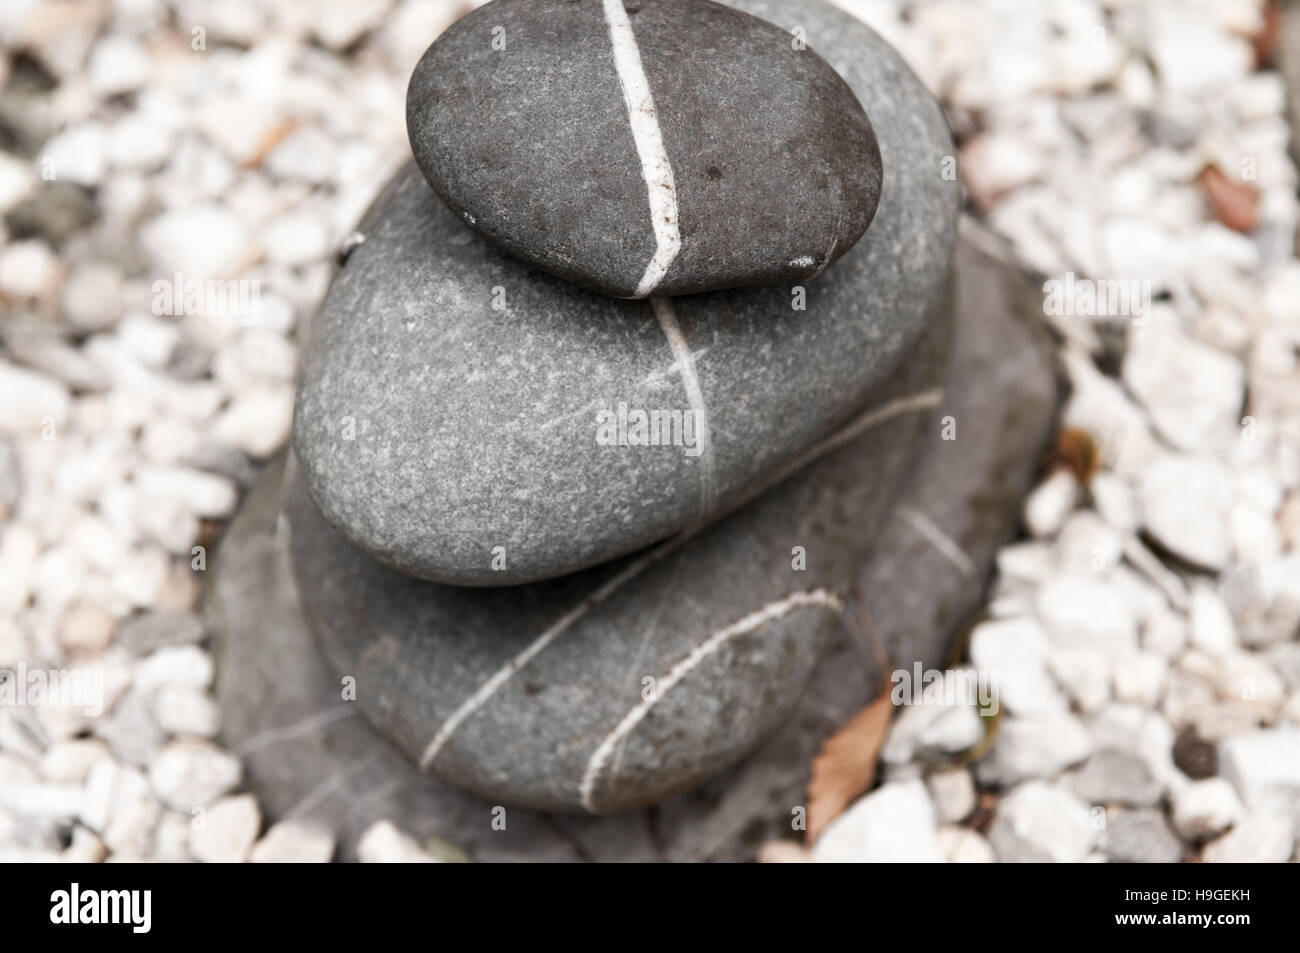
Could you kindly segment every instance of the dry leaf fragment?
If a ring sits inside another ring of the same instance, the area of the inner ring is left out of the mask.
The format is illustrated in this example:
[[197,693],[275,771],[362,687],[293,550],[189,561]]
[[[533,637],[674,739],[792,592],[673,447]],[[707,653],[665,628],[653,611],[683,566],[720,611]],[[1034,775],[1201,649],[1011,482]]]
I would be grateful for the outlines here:
[[1232,179],[1216,166],[1210,165],[1201,173],[1201,182],[1209,197],[1219,220],[1229,228],[1242,233],[1253,232],[1258,225],[1260,217],[1259,195],[1256,189],[1247,182]]
[[263,163],[273,150],[299,128],[301,124],[297,119],[284,119],[268,131],[256,148],[252,156],[244,162],[244,168],[257,168]]
[[1257,70],[1267,69],[1273,65],[1283,25],[1280,5],[1273,0],[1269,0],[1263,5],[1261,30],[1251,38],[1255,60],[1255,66]]
[[843,811],[853,799],[869,790],[876,778],[880,750],[883,746],[894,711],[889,694],[884,692],[827,740],[812,764],[808,793],[807,832],[808,843],[813,843],[829,823]]
[[1071,471],[1084,486],[1088,485],[1100,466],[1100,447],[1089,432],[1077,428],[1065,428],[1058,435],[1052,456],[1052,462]]

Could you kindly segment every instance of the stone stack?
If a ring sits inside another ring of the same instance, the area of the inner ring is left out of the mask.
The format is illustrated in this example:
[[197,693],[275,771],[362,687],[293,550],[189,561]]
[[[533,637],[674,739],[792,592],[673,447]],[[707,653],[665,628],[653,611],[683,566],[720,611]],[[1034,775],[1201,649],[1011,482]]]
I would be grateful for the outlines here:
[[349,704],[425,771],[496,803],[552,811],[618,812],[643,807],[694,787],[741,759],[787,720],[840,625],[853,581],[938,406],[952,327],[952,271],[958,201],[948,130],[937,104],[879,36],[821,1],[738,0],[731,8],[700,0],[495,0],[461,20],[431,46],[411,78],[407,118],[415,162],[398,172],[360,224],[309,340],[294,427],[296,466],[287,502],[294,571],[305,615]]

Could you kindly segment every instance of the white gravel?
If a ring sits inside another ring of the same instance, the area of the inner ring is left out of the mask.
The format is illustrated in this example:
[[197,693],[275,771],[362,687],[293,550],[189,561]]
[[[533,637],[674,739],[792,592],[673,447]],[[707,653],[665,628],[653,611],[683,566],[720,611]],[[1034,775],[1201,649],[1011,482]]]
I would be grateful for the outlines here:
[[[962,764],[932,764],[918,749],[908,765],[890,748],[888,777],[924,777],[944,825],[939,838],[952,861],[979,856],[978,833],[998,860],[1275,861],[1295,858],[1300,790],[1300,410],[1295,301],[1300,299],[1300,263],[1294,259],[1297,171],[1286,152],[1285,91],[1276,72],[1255,70],[1250,39],[1264,24],[1261,3],[1199,4],[1194,15],[1174,0],[1033,6],[939,0],[901,5],[888,0],[837,0],[885,33],[945,103],[959,138],[959,163],[975,212],[1011,247],[1010,259],[1049,278],[1094,281],[1097,294],[1133,278],[1135,308],[1057,311],[1044,302],[1044,318],[1058,333],[1071,390],[1062,424],[1085,431],[1096,443],[1101,467],[1090,475],[1052,467],[1023,505],[1027,537],[1000,552],[988,619],[975,626],[968,646],[971,664],[999,686],[1000,714],[991,750],[972,765],[977,791],[965,792]],[[1200,177],[1210,165],[1258,196],[1259,222],[1248,234],[1220,222]],[[859,844],[886,832],[859,830]]]

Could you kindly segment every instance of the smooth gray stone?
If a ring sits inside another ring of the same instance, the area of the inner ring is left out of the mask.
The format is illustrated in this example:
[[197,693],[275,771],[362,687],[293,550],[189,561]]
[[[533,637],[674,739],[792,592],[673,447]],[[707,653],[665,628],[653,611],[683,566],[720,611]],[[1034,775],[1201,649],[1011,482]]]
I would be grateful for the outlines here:
[[611,35],[609,14],[600,0],[494,0],[462,18],[433,43],[412,74],[407,97],[407,126],[415,160],[433,189],[465,221],[522,261],[595,291],[625,299],[649,294],[644,277],[661,244],[653,221],[675,221],[678,248],[652,290],[655,295],[680,295],[762,283],[810,281],[857,242],[877,209],[881,185],[881,156],[871,124],[852,90],[827,62],[780,27],[708,0],[641,0],[623,4],[671,172],[671,188],[656,187],[676,205],[652,209]]
[[833,637],[850,585],[922,432],[941,396],[952,308],[931,327],[900,368],[823,455],[747,505],[697,534],[685,534],[615,562],[548,582],[497,590],[449,586],[415,579],[378,564],[331,529],[298,479],[288,501],[296,579],[311,627],[339,676],[355,678],[357,709],[426,771],[498,803],[554,811],[613,812],[645,807],[698,785],[748,753],[787,716]]
[[[493,804],[422,774],[340,697],[340,686],[308,631],[288,562],[286,521],[277,521],[282,492],[276,468],[252,491],[211,563],[212,577],[205,606],[218,660],[217,693],[224,713],[223,741],[244,756],[245,775],[269,822],[289,816],[326,825],[339,836],[339,859],[354,860],[356,840],[369,824],[387,817],[420,839],[437,836],[463,847],[475,860],[728,861],[752,859],[762,842],[799,836],[790,829],[792,808],[804,804],[810,764],[826,737],[872,699],[882,680],[865,637],[852,626],[826,654],[796,707],[754,755],[694,791],[642,811],[609,816],[553,815],[509,808],[505,831],[493,828]],[[872,629],[895,665],[943,666],[951,636],[978,612],[996,549],[1016,531],[1021,500],[1016,489],[1029,486],[1048,442],[1058,398],[1049,338],[1031,309],[1042,298],[1039,286],[964,245],[958,268],[961,309],[943,414],[960,420],[958,441],[942,442],[935,427],[859,578]],[[957,566],[900,514],[909,510],[925,516],[940,533],[960,543],[971,563]]]
[[[360,226],[367,239],[352,251],[331,288],[305,354],[293,439],[309,490],[328,520],[350,541],[395,569],[433,581],[473,587],[521,584],[562,576],[627,555],[715,517],[848,420],[915,342],[942,294],[955,240],[958,188],[942,174],[952,143],[938,105],[886,44],[849,15],[819,2],[786,9],[805,27],[810,44],[838,66],[873,116],[885,162],[884,191],[872,229],[833,268],[806,288],[806,310],[794,310],[792,288],[767,286],[670,299],[658,306],[597,296],[518,262],[456,219],[410,166],[398,175]],[[598,414],[630,410],[697,412],[697,456],[678,446],[599,446]],[[747,0],[745,8],[764,13],[768,4]]]

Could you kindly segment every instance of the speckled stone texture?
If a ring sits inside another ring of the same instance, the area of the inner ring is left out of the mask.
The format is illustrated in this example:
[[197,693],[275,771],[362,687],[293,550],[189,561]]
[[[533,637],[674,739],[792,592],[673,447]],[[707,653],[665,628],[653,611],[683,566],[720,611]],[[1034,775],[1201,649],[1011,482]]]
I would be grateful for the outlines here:
[[[838,67],[873,117],[885,166],[882,202],[868,234],[806,291],[806,311],[788,286],[766,286],[669,299],[669,315],[656,315],[651,303],[620,301],[588,292],[517,262],[455,218],[410,167],[400,173],[360,227],[367,240],[352,253],[331,289],[307,351],[293,437],[309,490],[327,518],[349,540],[393,568],[433,581],[468,586],[510,585],[555,578],[626,555],[714,517],[852,416],[918,338],[949,271],[956,226],[957,187],[943,176],[943,160],[953,148],[938,105],[883,41],[848,15],[820,3],[799,11],[809,42]],[[698,456],[676,447],[610,447],[597,444],[598,415],[622,406],[635,410],[692,411],[697,422]]]
[[[615,297],[641,297],[641,279],[659,249],[643,161],[634,133],[602,0],[495,0],[462,18],[432,45],[413,73],[407,99],[407,125],[415,159],[432,187],[462,218],[513,255],[562,278]],[[817,53],[777,26],[708,0],[644,0],[623,4],[657,122],[663,152],[671,169],[671,186],[655,185],[675,201],[678,248],[653,293],[674,296],[766,282],[810,280],[854,245],[870,222],[880,197],[881,160],[871,123],[851,89]]]
[[[494,804],[425,775],[365,722],[355,703],[341,702],[339,680],[315,645],[302,613],[287,554],[288,522],[275,519],[284,493],[274,470],[254,490],[214,558],[207,614],[214,629],[225,742],[244,757],[246,776],[270,820],[291,816],[324,824],[339,834],[341,859],[354,859],[357,836],[373,821],[387,817],[420,838],[436,835],[462,846],[477,860],[745,860],[766,840],[790,836],[791,808],[804,803],[809,764],[825,737],[871,699],[882,679],[862,632],[842,630],[793,709],[754,755],[695,790],[645,810],[608,816],[554,815],[510,808],[505,831],[492,827]],[[961,420],[958,441],[943,441],[933,425],[923,451],[876,535],[873,553],[858,577],[872,628],[897,667],[943,665],[950,636],[979,606],[996,546],[1015,533],[1023,488],[1031,481],[1050,435],[1057,394],[1046,333],[1030,313],[1042,292],[1011,270],[967,250],[958,270],[960,310],[946,399],[934,414]],[[908,512],[918,513],[960,546],[970,562],[958,565],[918,534]]]
[[829,452],[735,513],[695,535],[680,537],[619,561],[549,582],[506,589],[455,587],[420,581],[381,566],[333,532],[298,482],[288,503],[297,580],[309,621],[339,677],[354,676],[360,712],[418,763],[449,782],[500,803],[550,810],[604,812],[641,808],[699,784],[749,751],[787,716],[836,630],[849,587],[897,482],[939,400],[952,316],[950,306],[850,426],[831,441]]

